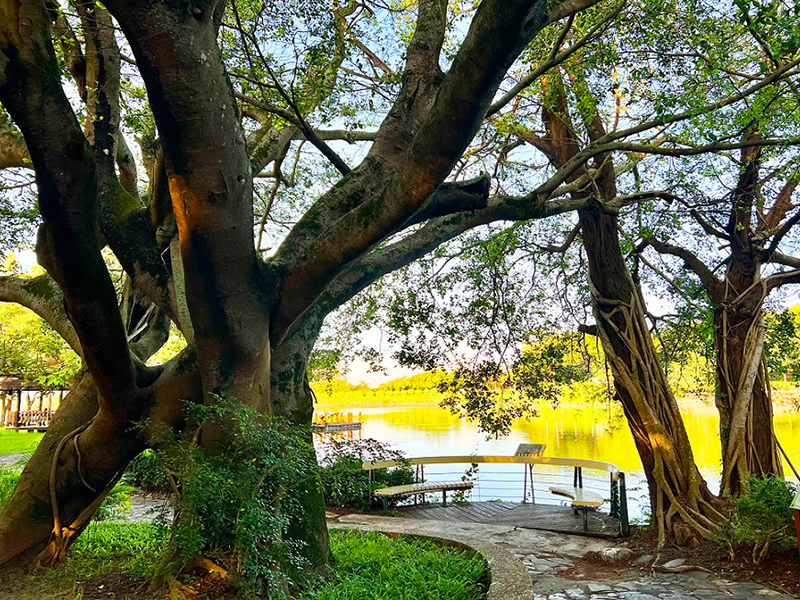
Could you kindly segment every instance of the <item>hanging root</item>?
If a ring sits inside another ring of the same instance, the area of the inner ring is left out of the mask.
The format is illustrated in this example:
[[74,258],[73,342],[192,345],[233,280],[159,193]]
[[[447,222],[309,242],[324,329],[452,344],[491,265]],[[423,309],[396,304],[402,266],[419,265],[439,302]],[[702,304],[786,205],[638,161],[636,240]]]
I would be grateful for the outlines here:
[[[91,425],[92,420],[65,435],[57,446],[51,465],[49,485],[51,508],[53,516],[53,529],[50,541],[37,557],[36,564],[41,567],[51,567],[63,564],[67,550],[78,534],[85,528],[108,494],[118,481],[122,473],[115,475],[105,489],[98,494],[96,489],[89,484],[87,480],[81,464],[82,458],[78,443],[79,434]],[[62,450],[71,439],[76,453],[76,468],[79,480],[88,489],[97,495],[92,502],[81,511],[77,518],[68,525],[62,526],[56,489],[58,463]]]
[[696,545],[699,537],[707,540],[718,541],[721,535],[721,525],[726,519],[713,505],[713,498],[695,464],[691,447],[677,403],[661,368],[646,325],[640,298],[635,290],[628,302],[603,298],[590,281],[598,333],[612,368],[615,384],[632,429],[637,446],[645,464],[652,464],[648,478],[652,486],[653,525],[657,528],[659,547],[663,546],[671,535],[679,545]]

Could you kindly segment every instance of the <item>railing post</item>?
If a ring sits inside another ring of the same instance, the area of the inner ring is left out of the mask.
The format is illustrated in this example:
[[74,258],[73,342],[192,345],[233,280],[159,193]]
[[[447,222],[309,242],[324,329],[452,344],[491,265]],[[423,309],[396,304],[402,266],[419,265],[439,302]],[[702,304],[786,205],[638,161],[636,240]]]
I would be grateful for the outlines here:
[[618,474],[612,472],[610,475],[610,515],[613,517],[619,518],[619,493]]
[[524,505],[527,501],[527,493],[528,487],[527,483],[528,475],[528,464],[524,465],[524,474],[523,497],[522,502]]
[[619,484],[619,506],[620,532],[623,537],[626,537],[630,535],[629,522],[625,476],[624,472],[620,472],[618,476]]
[[798,551],[800,554],[800,492],[795,497],[791,507],[793,511],[794,518],[798,543]]

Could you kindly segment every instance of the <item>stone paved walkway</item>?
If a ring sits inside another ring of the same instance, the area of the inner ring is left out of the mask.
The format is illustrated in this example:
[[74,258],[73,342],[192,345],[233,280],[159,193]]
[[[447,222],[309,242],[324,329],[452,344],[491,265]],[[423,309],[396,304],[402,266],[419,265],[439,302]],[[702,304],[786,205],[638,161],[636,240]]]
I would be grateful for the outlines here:
[[589,553],[602,553],[610,548],[624,548],[621,544],[606,540],[515,528],[510,526],[467,523],[437,522],[365,515],[346,515],[335,520],[345,526],[366,529],[373,527],[386,527],[395,531],[433,535],[460,535],[485,540],[504,547],[514,553],[525,565],[533,583],[534,600],[747,600],[767,598],[777,600],[790,600],[792,596],[768,589],[756,583],[727,581],[709,573],[698,571],[683,573],[662,573],[637,569],[624,550],[610,550],[621,554],[620,560],[601,565],[580,560]]
[[29,455],[24,453],[19,454],[12,454],[0,455],[0,465],[14,467],[21,467],[28,459]]

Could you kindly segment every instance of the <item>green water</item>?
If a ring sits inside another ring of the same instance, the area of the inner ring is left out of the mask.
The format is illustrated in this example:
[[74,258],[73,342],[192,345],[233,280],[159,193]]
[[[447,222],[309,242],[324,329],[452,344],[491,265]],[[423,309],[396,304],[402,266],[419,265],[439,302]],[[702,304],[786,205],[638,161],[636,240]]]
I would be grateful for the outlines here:
[[[641,517],[646,512],[648,503],[642,468],[630,431],[620,410],[598,405],[562,405],[555,409],[545,404],[537,418],[516,421],[509,436],[498,439],[489,439],[473,424],[462,420],[434,404],[411,406],[392,406],[373,408],[337,409],[361,414],[363,425],[361,436],[390,442],[411,457],[418,456],[487,454],[511,455],[522,442],[546,443],[545,455],[571,458],[592,459],[614,463],[626,472],[632,515]],[[714,406],[696,402],[682,403],[683,417],[693,445],[696,463],[713,490],[718,490],[721,459],[717,411]],[[522,468],[516,465],[482,465],[480,469],[480,489],[473,492],[483,500],[497,498],[509,501],[521,501],[522,484]],[[778,439],[796,465],[800,467],[800,414],[792,410],[778,409],[775,420]],[[537,501],[551,499],[547,489],[548,482],[559,483],[568,479],[569,472],[537,474]],[[430,479],[458,479],[466,466],[455,465],[440,473],[425,473]],[[603,474],[595,473],[594,482],[600,492],[608,492],[608,485]],[[323,405],[321,409],[330,411],[333,407]]]

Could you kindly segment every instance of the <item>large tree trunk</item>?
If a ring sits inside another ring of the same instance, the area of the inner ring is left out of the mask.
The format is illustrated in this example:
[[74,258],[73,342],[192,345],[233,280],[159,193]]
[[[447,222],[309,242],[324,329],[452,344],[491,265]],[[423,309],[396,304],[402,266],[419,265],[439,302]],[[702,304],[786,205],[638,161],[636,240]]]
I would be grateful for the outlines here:
[[[310,340],[299,334],[288,336],[273,353],[271,398],[276,415],[284,418],[290,423],[304,428],[310,452],[314,454],[312,433],[310,427],[313,415],[313,395],[307,378],[307,364],[319,327],[315,331],[305,332],[312,336]],[[287,491],[295,506],[303,506],[301,513],[294,514],[287,533],[288,537],[299,543],[300,553],[314,570],[324,569],[330,562],[331,554],[325,514],[325,506],[318,477],[315,473],[297,483]],[[312,460],[316,462],[316,456],[311,456]]]
[[720,490],[723,495],[736,495],[748,490],[748,475],[782,475],[782,466],[777,452],[768,372],[764,355],[764,320],[760,301],[753,307],[746,307],[737,299],[732,303],[715,310],[715,350],[717,359],[715,400],[720,416],[720,436],[722,447],[723,469]]
[[[148,445],[153,433],[163,427],[176,428],[183,424],[183,400],[199,401],[202,396],[198,371],[191,352],[186,352],[168,366],[149,387],[148,400],[131,420],[115,421],[104,418],[99,410],[97,389],[88,373],[84,373],[63,400],[44,437],[24,469],[14,493],[0,513],[0,564],[27,553],[43,549],[38,556],[38,562],[44,565],[59,564],[70,545],[88,524],[102,501],[121,475],[129,462]],[[143,428],[138,423],[148,418],[147,426]]]
[[626,416],[647,477],[651,503],[651,522],[658,532],[659,544],[663,544],[670,535],[679,544],[691,543],[698,536],[713,538],[723,517],[716,508],[717,501],[696,467],[689,439],[675,398],[662,369],[646,322],[642,297],[629,272],[619,246],[616,217],[598,211],[580,210],[579,217],[587,259],[592,302],[598,333],[612,370],[615,389]]

